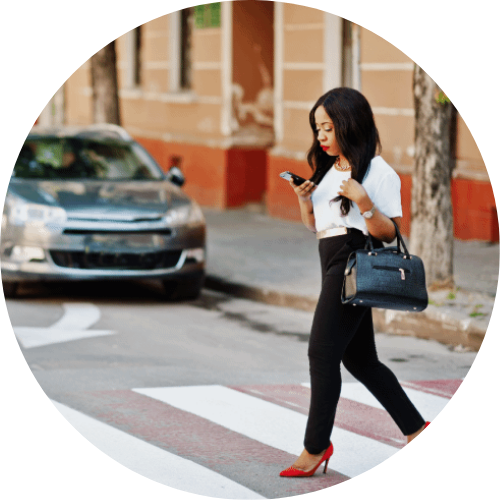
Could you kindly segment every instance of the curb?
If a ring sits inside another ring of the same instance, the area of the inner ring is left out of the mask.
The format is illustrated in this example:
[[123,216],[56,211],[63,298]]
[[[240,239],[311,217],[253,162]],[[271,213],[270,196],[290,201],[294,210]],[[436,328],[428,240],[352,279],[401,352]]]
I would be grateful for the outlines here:
[[431,339],[447,345],[461,346],[478,352],[487,330],[480,328],[471,321],[455,319],[443,313],[430,304],[424,311],[416,313],[384,309],[373,309],[373,319],[375,330],[393,334],[411,336],[426,339]]
[[305,311],[314,311],[317,303],[317,297],[311,296],[310,297],[286,293],[268,289],[232,282],[216,276],[211,275],[207,275],[205,280],[204,287],[214,291],[222,292],[242,298],[277,306],[293,308]]
[[[446,345],[459,346],[473,350],[478,352],[487,330],[469,319],[458,319],[445,314],[436,307],[430,304],[425,311],[417,313],[373,308],[373,318],[375,330],[393,334],[435,340]],[[314,311],[318,298],[314,296],[303,296],[232,282],[213,275],[207,275],[204,286],[208,289],[229,294],[234,296],[272,305],[292,308],[310,312]]]

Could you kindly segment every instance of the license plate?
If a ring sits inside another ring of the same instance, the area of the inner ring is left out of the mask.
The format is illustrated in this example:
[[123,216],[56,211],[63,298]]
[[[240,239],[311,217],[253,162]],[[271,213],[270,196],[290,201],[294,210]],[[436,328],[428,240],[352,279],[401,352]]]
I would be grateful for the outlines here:
[[161,247],[163,241],[160,235],[154,234],[118,234],[114,235],[106,234],[94,234],[89,242],[90,246],[98,246],[107,248],[118,247],[130,247],[134,248],[145,247]]

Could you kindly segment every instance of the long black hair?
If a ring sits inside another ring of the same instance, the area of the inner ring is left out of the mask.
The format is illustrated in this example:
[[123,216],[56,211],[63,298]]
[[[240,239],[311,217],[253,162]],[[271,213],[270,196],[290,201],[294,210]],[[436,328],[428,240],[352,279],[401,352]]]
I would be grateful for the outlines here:
[[[328,155],[321,147],[319,142],[315,117],[315,112],[319,106],[323,106],[326,112],[333,122],[336,140],[343,155],[348,161],[351,166],[351,177],[360,183],[362,182],[368,169],[370,162],[381,149],[379,134],[375,124],[371,108],[365,97],[355,89],[344,87],[340,87],[331,90],[319,98],[310,112],[309,119],[314,136],[313,143],[307,155],[307,161],[313,171],[311,181],[318,184],[334,163],[337,157]],[[349,213],[352,202],[345,197],[340,195],[330,201],[341,201],[341,214],[345,216]]]

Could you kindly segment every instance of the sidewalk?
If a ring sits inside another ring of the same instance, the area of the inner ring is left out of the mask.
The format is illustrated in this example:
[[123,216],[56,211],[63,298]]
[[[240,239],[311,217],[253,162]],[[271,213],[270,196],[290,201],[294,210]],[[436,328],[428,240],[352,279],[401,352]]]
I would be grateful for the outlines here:
[[[314,309],[320,290],[320,264],[315,236],[300,223],[281,220],[247,210],[231,210],[221,211],[205,208],[204,212],[207,222],[207,274],[206,287],[263,302],[310,311]],[[476,241],[466,242],[456,240],[454,250],[456,292],[443,291],[429,292],[429,306],[422,313],[410,313],[388,310],[374,309],[374,320],[377,331],[434,339],[453,346],[457,349],[479,349],[489,322],[496,292],[499,268],[499,245]]]

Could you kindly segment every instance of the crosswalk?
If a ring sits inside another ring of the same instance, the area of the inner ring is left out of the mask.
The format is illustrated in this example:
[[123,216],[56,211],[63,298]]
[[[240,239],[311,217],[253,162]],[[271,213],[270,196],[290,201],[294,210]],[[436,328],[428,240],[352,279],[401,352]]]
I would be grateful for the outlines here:
[[[369,470],[393,455],[404,446],[406,440],[387,413],[360,383],[343,383],[332,439],[334,451],[327,474],[316,474],[314,480],[279,478],[279,471],[290,465],[301,451],[310,395],[308,384],[275,385],[152,387],[79,393],[71,407],[53,402],[66,419],[85,437],[104,453],[135,472],[163,484],[188,492],[219,498],[249,499],[286,497],[316,491],[342,482]],[[427,420],[432,420],[441,411],[460,385],[461,380],[403,381],[405,391]]]

